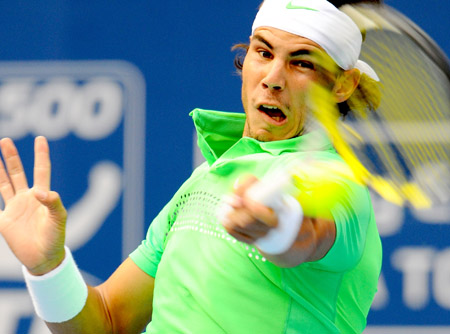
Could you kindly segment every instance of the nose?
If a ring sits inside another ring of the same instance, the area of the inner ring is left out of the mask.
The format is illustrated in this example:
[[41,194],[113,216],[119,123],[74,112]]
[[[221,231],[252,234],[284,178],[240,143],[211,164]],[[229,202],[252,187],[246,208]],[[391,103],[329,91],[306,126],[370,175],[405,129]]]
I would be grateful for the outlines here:
[[269,89],[275,91],[280,91],[284,90],[286,82],[285,80],[285,76],[283,64],[280,62],[273,61],[272,63],[268,65],[268,71],[262,82],[264,88]]

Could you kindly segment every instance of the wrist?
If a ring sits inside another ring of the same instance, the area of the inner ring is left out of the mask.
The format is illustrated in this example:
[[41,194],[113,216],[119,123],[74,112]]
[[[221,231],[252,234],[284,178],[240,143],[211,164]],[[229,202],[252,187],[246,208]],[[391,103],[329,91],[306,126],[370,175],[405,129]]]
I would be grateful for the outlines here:
[[61,251],[50,260],[49,260],[42,264],[32,268],[25,267],[29,273],[30,274],[34,276],[41,276],[46,274],[49,273],[57,268],[62,264],[66,257],[66,255],[65,246]]
[[66,256],[59,266],[53,270],[43,275],[37,276],[33,275],[23,266],[23,274],[35,309],[38,316],[47,322],[60,323],[72,319],[83,309],[87,299],[88,293],[88,289],[75,263],[70,251],[66,246],[65,251]]
[[296,240],[301,227],[303,219],[303,211],[299,202],[291,195],[285,194],[281,196],[279,205],[278,205],[272,207],[278,218],[278,226],[272,229],[263,237],[256,240],[254,244],[264,253],[275,255],[282,254],[288,251],[292,246]]

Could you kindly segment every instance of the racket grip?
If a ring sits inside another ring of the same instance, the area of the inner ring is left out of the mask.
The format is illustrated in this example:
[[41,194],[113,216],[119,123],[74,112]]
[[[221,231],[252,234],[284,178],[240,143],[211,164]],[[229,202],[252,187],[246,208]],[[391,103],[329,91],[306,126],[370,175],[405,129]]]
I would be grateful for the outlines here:
[[[303,216],[303,211],[301,205],[292,195],[288,194],[286,190],[291,184],[291,180],[289,175],[282,176],[278,175],[264,178],[249,188],[246,195],[251,199],[274,210],[278,219],[278,225],[270,230],[265,236],[256,240],[254,245],[263,252],[267,254],[281,254],[287,251],[291,247],[295,240],[301,227]],[[229,204],[233,199],[233,197],[229,197],[222,202],[218,212],[218,219],[223,222],[226,221],[228,212],[232,210],[232,206]]]
[[264,178],[259,182],[252,186],[247,192],[247,196],[251,199],[273,209],[277,216],[278,220],[278,225],[269,231],[265,236],[258,239],[253,244],[263,252],[267,254],[281,254],[289,250],[296,239],[302,223],[303,217],[303,211],[299,202],[291,195],[286,192],[286,188],[291,185],[290,175],[286,174],[283,176],[268,178]]
[[249,198],[259,203],[276,210],[283,205],[283,196],[291,185],[291,176],[287,173],[278,173],[274,174],[268,175],[252,185],[247,191],[246,194]]

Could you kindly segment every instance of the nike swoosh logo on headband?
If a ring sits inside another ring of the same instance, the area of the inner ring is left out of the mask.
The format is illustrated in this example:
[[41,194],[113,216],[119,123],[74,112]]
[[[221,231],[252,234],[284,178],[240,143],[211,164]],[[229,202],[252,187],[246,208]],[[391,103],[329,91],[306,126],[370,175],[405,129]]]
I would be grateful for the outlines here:
[[294,1],[291,1],[287,4],[286,8],[289,9],[301,9],[315,11],[319,11],[316,9],[303,6],[297,6],[291,3]]

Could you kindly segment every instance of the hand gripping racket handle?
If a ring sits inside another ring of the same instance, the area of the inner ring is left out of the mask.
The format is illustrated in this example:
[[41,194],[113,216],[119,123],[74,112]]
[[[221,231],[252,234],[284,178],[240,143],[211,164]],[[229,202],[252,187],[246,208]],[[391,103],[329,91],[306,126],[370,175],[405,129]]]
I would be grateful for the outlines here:
[[[256,240],[254,244],[263,252],[267,254],[281,254],[287,251],[291,247],[295,240],[300,229],[303,217],[303,211],[301,205],[293,196],[289,195],[286,190],[291,184],[291,178],[286,172],[285,174],[271,175],[264,178],[260,181],[251,186],[247,192],[249,198],[274,210],[278,218],[278,223],[277,227],[273,228],[263,237]],[[233,207],[229,204],[233,197],[226,197],[223,201],[218,210],[218,217],[220,221],[224,222],[229,211],[231,211]]]
[[272,229],[263,237],[256,240],[254,244],[263,252],[269,254],[281,254],[289,250],[296,238],[301,227],[303,216],[303,211],[299,202],[286,190],[291,184],[291,176],[286,172],[282,174],[269,175],[253,185],[247,192],[247,196],[251,199],[273,209],[278,218],[278,225]]

